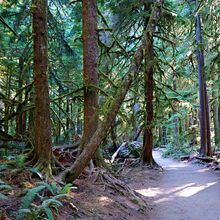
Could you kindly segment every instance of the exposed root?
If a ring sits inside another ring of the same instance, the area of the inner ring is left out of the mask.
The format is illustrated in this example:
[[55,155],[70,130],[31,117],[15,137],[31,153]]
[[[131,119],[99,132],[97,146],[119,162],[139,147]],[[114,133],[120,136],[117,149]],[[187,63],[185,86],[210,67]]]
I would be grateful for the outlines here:
[[107,187],[112,188],[112,189],[117,191],[120,194],[129,198],[133,203],[137,204],[140,208],[140,210],[146,208],[147,208],[147,204],[145,200],[142,197],[142,196],[135,191],[133,190],[123,182],[115,177],[111,174],[105,170],[101,169],[99,169],[99,171],[95,174],[93,182],[100,182],[103,184],[104,188]]
[[34,150],[32,150],[28,153],[27,154],[25,165],[28,166],[33,166],[36,162],[37,164],[37,159],[38,161],[36,154],[35,155]]
[[143,162],[143,166],[146,167],[153,169],[155,169],[163,171],[163,168],[152,158],[150,162]]
[[40,173],[45,174],[43,175],[47,177],[45,178],[51,178],[53,177],[52,173],[52,169],[51,164],[49,161],[44,161],[39,159],[35,165],[34,164],[35,169],[36,167],[38,171],[39,170]]
[[30,166],[35,168],[42,174],[47,178],[51,178],[53,177],[52,172],[52,162],[38,158],[37,154],[33,151],[35,150],[31,150],[27,155],[25,164],[26,166]]
[[52,155],[53,161],[53,165],[54,163],[55,168],[59,168],[63,171],[66,169],[58,160],[54,155]]

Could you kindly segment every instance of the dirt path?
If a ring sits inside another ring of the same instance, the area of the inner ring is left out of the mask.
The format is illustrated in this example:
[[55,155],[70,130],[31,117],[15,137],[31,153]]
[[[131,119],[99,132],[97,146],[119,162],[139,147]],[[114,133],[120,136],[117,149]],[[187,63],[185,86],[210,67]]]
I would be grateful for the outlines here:
[[154,154],[155,160],[164,168],[164,172],[158,172],[146,170],[141,173],[143,174],[137,174],[132,177],[133,181],[129,185],[143,195],[148,197],[150,196],[152,200],[152,209],[146,219],[153,220],[216,220],[220,219],[220,178],[216,175],[212,173],[208,169],[201,166],[189,163],[177,162],[170,159],[166,159],[162,158],[160,153],[156,151]]

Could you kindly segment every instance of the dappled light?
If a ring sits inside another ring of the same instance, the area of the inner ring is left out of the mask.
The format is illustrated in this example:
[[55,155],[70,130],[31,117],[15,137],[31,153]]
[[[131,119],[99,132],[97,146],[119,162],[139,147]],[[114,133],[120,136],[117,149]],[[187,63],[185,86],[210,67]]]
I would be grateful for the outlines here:
[[103,206],[109,205],[110,203],[114,202],[111,198],[104,196],[99,197],[97,198],[99,202],[100,205]]
[[[211,173],[209,169],[201,165],[189,163],[182,162],[178,162],[171,159],[165,159],[161,157],[161,153],[155,150],[154,154],[157,161],[159,163],[164,167],[164,171],[157,177],[155,181],[152,181],[145,185],[147,187],[139,187],[135,190],[144,196],[152,198],[155,205],[157,205],[157,212],[152,211],[152,216],[156,215],[161,217],[159,219],[167,220],[174,219],[178,219],[175,213],[180,213],[184,210],[184,219],[213,219],[208,216],[211,215],[218,216],[220,205],[216,201],[218,199],[220,187],[219,182],[219,177]],[[212,215],[205,207],[206,202],[213,207],[215,207],[215,211],[212,212]]]
[[218,183],[216,182],[212,182],[203,185],[192,183],[186,184],[179,187],[172,187],[171,189],[157,188],[140,189],[136,190],[136,191],[144,196],[149,197],[156,197],[155,203],[158,203],[171,200],[176,198],[179,197],[189,197],[194,195]]
[[220,171],[220,0],[106,0],[0,0],[0,219],[57,220],[79,219],[124,220],[220,220],[220,180],[218,175]]

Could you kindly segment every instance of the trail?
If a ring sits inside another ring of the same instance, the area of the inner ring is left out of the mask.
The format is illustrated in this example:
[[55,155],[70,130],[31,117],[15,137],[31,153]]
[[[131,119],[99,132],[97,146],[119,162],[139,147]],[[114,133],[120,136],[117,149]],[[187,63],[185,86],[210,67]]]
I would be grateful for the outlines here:
[[[146,219],[153,220],[216,220],[220,219],[220,178],[209,170],[196,164],[177,162],[171,159],[162,158],[159,152],[155,150],[154,155],[155,160],[164,168],[164,172],[148,171],[143,171],[140,182],[139,183],[132,181],[131,187],[143,195],[151,198],[152,209]],[[138,181],[139,177],[135,176],[133,180]]]

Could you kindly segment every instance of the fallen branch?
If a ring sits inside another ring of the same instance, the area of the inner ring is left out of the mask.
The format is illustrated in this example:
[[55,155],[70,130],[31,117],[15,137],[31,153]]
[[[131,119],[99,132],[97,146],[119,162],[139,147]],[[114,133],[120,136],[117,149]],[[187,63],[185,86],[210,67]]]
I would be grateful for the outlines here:
[[111,161],[111,163],[113,163],[118,154],[123,147],[127,145],[127,142],[123,142],[121,145],[112,156]]

